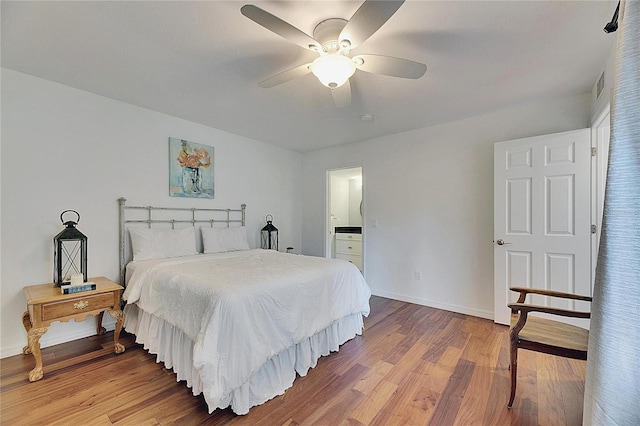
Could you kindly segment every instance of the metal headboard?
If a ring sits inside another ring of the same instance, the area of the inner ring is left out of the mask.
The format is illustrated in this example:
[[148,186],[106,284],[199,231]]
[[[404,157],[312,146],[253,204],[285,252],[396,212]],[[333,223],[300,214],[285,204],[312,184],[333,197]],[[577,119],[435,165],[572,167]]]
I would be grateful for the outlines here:
[[[119,206],[119,268],[121,283],[125,286],[126,270],[126,224],[146,224],[150,229],[153,224],[169,224],[173,230],[176,224],[190,224],[195,227],[196,223],[208,223],[212,227],[217,223],[225,223],[229,228],[233,222],[245,227],[245,218],[246,204],[242,204],[239,209],[190,208],[170,207],[136,206],[125,206],[126,200],[123,196],[117,199]],[[153,216],[156,211],[168,212],[171,215],[181,212],[191,212],[190,219],[160,219]],[[128,210],[147,211],[145,219],[130,219],[125,216]],[[205,217],[196,217],[200,215]]]

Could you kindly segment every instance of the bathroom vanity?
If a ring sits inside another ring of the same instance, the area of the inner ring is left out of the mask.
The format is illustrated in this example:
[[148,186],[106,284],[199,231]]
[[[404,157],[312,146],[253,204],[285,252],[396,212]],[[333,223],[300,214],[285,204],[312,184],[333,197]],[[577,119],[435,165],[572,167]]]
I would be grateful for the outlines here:
[[363,267],[362,262],[362,235],[361,227],[352,227],[347,226],[343,227],[335,227],[335,258],[346,260],[352,263],[362,271]]

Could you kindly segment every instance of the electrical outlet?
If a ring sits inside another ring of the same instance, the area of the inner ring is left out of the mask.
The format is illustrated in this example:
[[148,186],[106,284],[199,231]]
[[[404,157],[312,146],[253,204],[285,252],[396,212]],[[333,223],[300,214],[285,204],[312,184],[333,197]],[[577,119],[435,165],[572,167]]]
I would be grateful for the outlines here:
[[421,277],[422,275],[420,271],[415,271],[414,276],[416,281],[417,280],[421,280]]

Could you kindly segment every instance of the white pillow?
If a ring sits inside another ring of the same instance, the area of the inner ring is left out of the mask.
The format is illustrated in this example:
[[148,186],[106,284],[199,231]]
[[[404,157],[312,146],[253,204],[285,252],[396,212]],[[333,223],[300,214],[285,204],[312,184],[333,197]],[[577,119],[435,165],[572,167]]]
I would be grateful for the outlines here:
[[185,256],[197,254],[195,239],[195,231],[194,227],[179,229],[159,229],[137,228],[129,228],[129,232],[131,239],[133,257],[133,261],[142,260],[168,258]]
[[248,250],[249,248],[246,235],[246,226],[239,226],[241,227],[222,228],[202,227],[201,232],[203,241],[204,253],[214,253],[239,250]]

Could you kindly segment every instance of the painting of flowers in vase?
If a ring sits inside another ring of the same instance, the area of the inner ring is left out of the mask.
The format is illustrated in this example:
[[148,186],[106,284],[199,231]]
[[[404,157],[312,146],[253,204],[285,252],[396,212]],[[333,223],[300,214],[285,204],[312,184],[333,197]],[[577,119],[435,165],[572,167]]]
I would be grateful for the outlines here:
[[169,188],[170,196],[202,198],[214,198],[214,183],[213,162],[214,148],[209,146],[203,145],[177,138],[169,138]]

